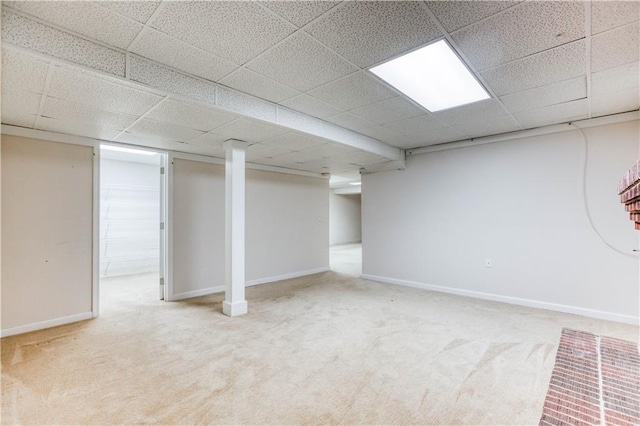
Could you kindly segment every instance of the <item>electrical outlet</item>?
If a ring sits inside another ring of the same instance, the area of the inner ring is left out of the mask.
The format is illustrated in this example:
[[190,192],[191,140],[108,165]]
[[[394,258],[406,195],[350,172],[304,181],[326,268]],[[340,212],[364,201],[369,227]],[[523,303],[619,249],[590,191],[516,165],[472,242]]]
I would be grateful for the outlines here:
[[492,268],[492,258],[485,258],[485,267],[488,268]]

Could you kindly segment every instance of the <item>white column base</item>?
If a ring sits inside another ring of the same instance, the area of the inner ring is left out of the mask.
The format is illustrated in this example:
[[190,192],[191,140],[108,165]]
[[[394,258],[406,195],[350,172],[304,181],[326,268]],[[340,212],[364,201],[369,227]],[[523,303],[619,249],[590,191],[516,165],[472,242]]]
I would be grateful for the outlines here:
[[223,314],[232,317],[242,315],[248,313],[248,305],[246,300],[240,302],[230,303],[226,301],[223,301]]

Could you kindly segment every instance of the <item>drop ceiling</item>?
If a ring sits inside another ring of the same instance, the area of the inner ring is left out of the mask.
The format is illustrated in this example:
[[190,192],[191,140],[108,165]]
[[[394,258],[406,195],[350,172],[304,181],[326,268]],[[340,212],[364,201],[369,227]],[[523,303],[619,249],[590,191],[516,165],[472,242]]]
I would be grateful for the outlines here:
[[[161,1],[104,1],[60,2],[8,1],[2,7],[2,123],[17,126],[218,157],[224,157],[223,141],[232,137],[250,142],[246,158],[253,163],[356,178],[360,169],[372,171],[403,167],[403,150],[636,110],[640,105],[639,49],[640,2],[462,1],[230,1],[181,2]],[[491,99],[434,113],[425,110],[368,71],[371,67],[440,39],[447,40],[491,95]]]

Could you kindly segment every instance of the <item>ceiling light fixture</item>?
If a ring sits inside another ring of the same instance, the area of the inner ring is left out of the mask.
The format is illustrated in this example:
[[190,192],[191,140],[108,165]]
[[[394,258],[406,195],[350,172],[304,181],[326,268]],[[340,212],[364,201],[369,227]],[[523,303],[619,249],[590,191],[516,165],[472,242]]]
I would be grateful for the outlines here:
[[491,97],[444,39],[377,66],[370,69],[376,75],[430,111],[434,112],[491,98]]
[[156,155],[156,153],[154,152],[147,151],[121,147],[114,146],[108,145],[101,145],[101,149],[112,151],[124,152],[129,153],[143,155]]
[[361,185],[361,182],[351,182],[350,185],[358,186]]

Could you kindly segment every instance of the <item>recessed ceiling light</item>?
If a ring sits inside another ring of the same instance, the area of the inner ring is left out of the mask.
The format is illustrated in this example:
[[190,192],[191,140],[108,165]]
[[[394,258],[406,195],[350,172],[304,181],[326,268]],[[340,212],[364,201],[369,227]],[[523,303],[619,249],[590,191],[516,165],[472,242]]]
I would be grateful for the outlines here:
[[370,69],[375,74],[427,109],[432,112],[467,104],[491,98],[487,92],[471,73],[445,40],[441,40]]
[[350,185],[358,186],[361,185],[361,182],[351,182]]
[[101,145],[101,149],[112,151],[123,152],[142,155],[157,155],[155,154],[157,153],[148,151],[142,150],[133,149],[129,148],[113,146],[109,145]]

